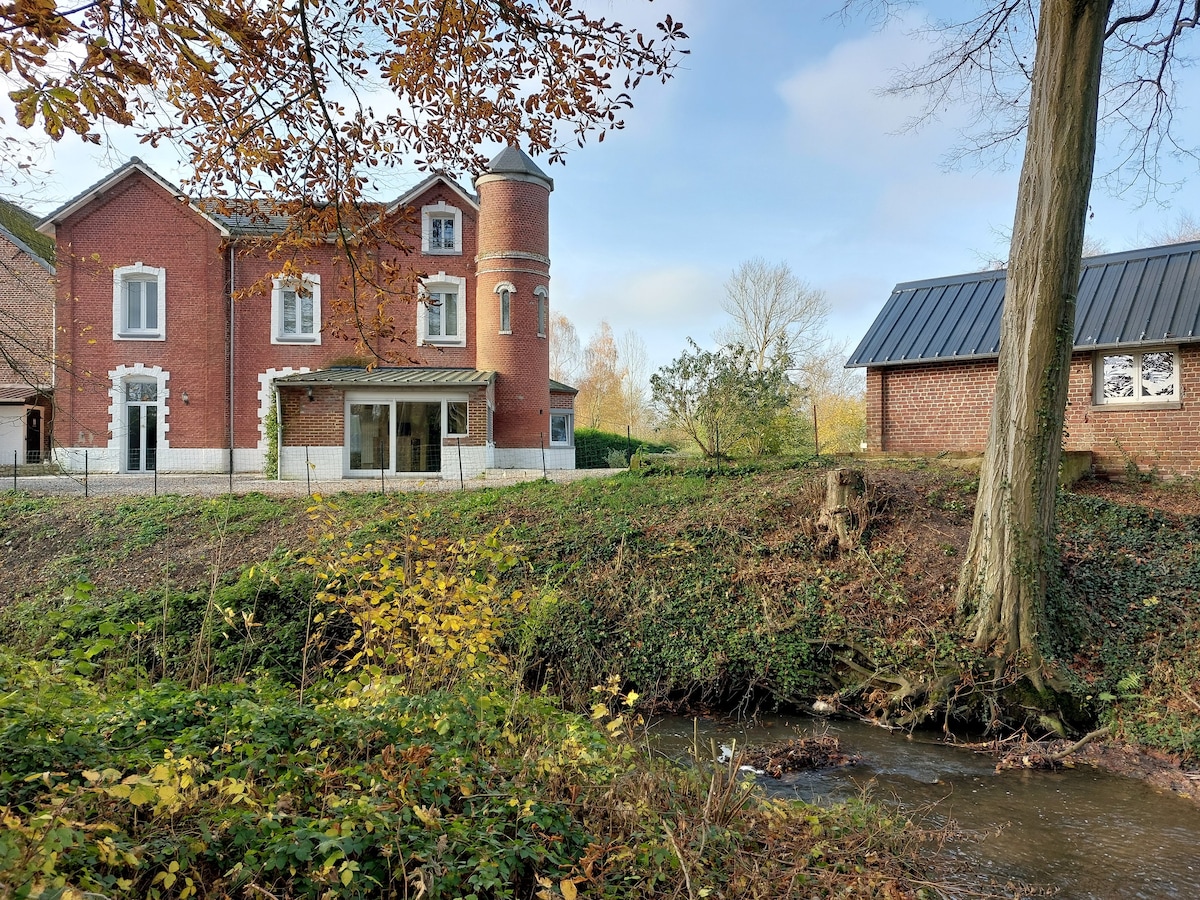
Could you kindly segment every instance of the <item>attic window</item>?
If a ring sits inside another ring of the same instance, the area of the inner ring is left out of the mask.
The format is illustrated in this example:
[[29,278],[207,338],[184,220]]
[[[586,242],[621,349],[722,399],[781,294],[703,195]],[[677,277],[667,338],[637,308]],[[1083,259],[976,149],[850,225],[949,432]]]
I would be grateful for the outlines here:
[[1096,359],[1096,404],[1110,404],[1177,403],[1180,399],[1179,358],[1175,348],[1157,348],[1150,350],[1127,353],[1098,353]]
[[462,217],[461,210],[441,201],[422,208],[422,251],[427,254],[442,255],[462,255]]

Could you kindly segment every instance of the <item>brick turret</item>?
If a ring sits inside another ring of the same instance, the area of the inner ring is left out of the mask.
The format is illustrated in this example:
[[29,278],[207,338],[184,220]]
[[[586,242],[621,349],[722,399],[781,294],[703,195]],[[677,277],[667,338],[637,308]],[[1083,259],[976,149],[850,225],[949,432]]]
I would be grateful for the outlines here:
[[[534,449],[549,443],[549,415],[550,411],[548,331],[549,303],[549,196],[554,183],[523,151],[509,146],[491,161],[487,172],[475,179],[480,203],[476,289],[476,323],[477,368],[499,372],[495,385],[497,414],[493,436],[497,449]],[[502,292],[509,292],[509,322],[502,322]]]

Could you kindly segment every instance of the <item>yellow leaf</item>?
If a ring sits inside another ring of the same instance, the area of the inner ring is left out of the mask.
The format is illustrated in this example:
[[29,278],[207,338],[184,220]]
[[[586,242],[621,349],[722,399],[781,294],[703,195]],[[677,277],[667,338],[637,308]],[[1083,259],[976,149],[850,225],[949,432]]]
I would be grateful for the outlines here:
[[567,879],[563,879],[559,886],[565,900],[576,900],[577,894],[577,889],[574,882]]

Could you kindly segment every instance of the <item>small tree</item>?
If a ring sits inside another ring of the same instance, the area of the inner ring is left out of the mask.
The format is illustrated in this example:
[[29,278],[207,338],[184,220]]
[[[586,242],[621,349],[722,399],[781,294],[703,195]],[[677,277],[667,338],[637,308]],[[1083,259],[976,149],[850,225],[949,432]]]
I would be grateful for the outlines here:
[[694,441],[707,458],[722,452],[761,455],[780,452],[795,443],[799,423],[791,408],[795,388],[786,376],[791,358],[780,350],[761,371],[757,369],[755,353],[740,346],[723,348],[715,352],[702,349],[689,337],[689,349],[650,378],[654,402],[667,426],[678,428]]

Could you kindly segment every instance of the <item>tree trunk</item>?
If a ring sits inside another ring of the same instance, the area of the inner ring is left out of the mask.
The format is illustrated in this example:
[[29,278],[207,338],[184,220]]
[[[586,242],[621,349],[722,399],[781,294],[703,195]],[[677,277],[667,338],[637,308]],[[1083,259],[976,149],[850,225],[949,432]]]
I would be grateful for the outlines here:
[[1026,656],[1033,679],[1040,687],[1038,635],[1042,620],[1054,523],[1056,481],[1065,411],[1082,245],[1095,153],[1100,68],[1110,0],[1042,0],[1025,157],[1021,174],[1002,318],[998,375],[971,539],[958,590],[959,613],[970,619],[975,645],[1006,657]]

